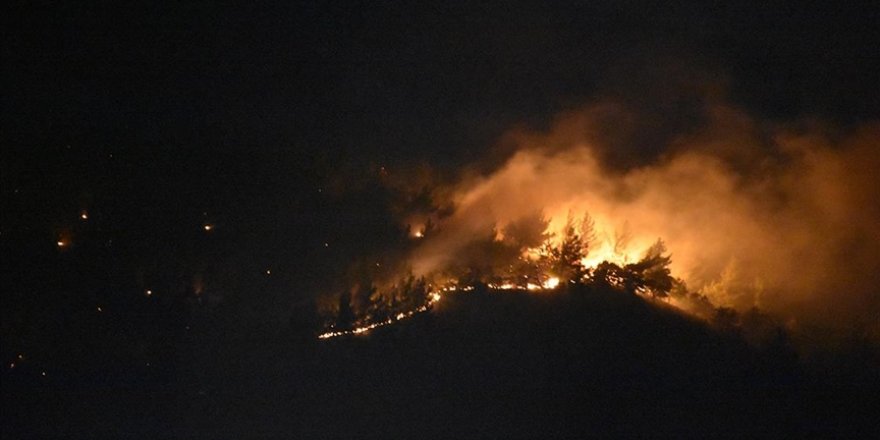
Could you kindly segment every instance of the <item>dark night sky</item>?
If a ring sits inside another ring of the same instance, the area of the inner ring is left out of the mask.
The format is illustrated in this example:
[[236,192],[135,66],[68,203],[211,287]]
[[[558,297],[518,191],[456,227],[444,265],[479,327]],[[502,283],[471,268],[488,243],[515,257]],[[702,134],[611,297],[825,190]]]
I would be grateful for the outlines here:
[[4,149],[14,151],[70,140],[114,142],[121,138],[135,150],[179,149],[203,156],[226,150],[278,152],[293,148],[314,151],[342,151],[381,159],[405,156],[462,160],[516,122],[539,122],[562,109],[580,104],[600,93],[614,92],[651,79],[650,67],[670,58],[731,76],[734,99],[757,113],[771,117],[817,115],[849,121],[877,115],[877,9],[834,4],[808,6],[769,2],[567,2],[561,5],[506,4],[502,7],[478,2],[432,7],[407,2],[338,2],[227,7],[193,2],[184,6],[51,4],[21,7],[7,16],[3,47]]
[[[636,2],[456,2],[250,2],[236,7],[193,1],[160,6],[154,2],[22,2],[3,6],[0,81],[0,167],[3,321],[3,363],[26,351],[35,372],[48,369],[73,378],[81,371],[129,370],[132,364],[166,365],[156,383],[178,382],[191,359],[181,354],[183,325],[226,329],[244,322],[287,322],[292,306],[337,276],[352,254],[378,247],[394,232],[381,189],[359,187],[358,172],[423,163],[452,168],[482,159],[504,132],[516,125],[543,127],[557,113],[609,96],[647,112],[664,113],[669,95],[655,92],[669,82],[672,93],[692,76],[726,82],[730,101],[766,121],[814,118],[846,125],[880,118],[880,11],[850,2]],[[177,312],[194,276],[229,309],[223,313]],[[340,176],[355,189],[330,197],[320,190]],[[37,385],[5,371],[4,385],[24,383],[16,392]],[[100,305],[126,319],[96,318],[92,310]],[[215,343],[229,333],[201,330],[199,339]],[[74,246],[60,253],[54,244],[59,236],[72,237]],[[156,307],[142,298],[147,288],[157,289]],[[634,154],[655,154],[657,146],[638,146]],[[81,209],[89,210],[89,222],[77,221]],[[218,227],[209,235],[201,229],[206,222]],[[677,115],[662,120],[675,126]]]
[[[78,209],[106,197],[137,205],[197,213],[240,206],[250,215],[275,210],[311,193],[324,177],[352,168],[424,162],[454,167],[481,159],[500,135],[518,123],[540,127],[559,112],[605,97],[621,100],[674,128],[683,117],[669,110],[691,79],[727,82],[731,101],[764,120],[813,117],[847,124],[880,116],[880,94],[877,87],[878,10],[831,2],[796,6],[786,2],[567,2],[552,6],[522,2],[498,5],[475,2],[429,7],[416,2],[293,2],[225,7],[208,2],[169,6],[139,4],[42,3],[6,6],[2,51],[2,190],[4,203],[25,203],[27,212]],[[660,133],[650,132],[632,154],[656,153]],[[41,188],[40,196],[16,197],[11,191]],[[5,208],[4,223],[17,221]]]

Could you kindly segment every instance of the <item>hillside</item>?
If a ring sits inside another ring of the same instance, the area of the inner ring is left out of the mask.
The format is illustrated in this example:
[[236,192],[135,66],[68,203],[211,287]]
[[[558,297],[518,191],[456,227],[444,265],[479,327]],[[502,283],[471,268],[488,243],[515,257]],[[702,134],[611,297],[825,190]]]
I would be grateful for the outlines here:
[[871,396],[869,387],[859,391],[830,383],[817,383],[804,372],[785,342],[757,350],[732,333],[721,334],[663,304],[620,293],[584,290],[538,294],[522,292],[449,294],[432,311],[364,335],[329,340],[234,338],[212,344],[191,340],[182,354],[177,379],[170,383],[120,386],[113,380],[68,382],[40,392],[57,397],[50,409],[41,409],[49,420],[64,413],[71,424],[22,427],[48,436],[82,432],[139,437],[158,436],[216,438],[269,437],[368,437],[418,438],[634,436],[782,436],[814,433],[863,435],[873,422],[863,402]]

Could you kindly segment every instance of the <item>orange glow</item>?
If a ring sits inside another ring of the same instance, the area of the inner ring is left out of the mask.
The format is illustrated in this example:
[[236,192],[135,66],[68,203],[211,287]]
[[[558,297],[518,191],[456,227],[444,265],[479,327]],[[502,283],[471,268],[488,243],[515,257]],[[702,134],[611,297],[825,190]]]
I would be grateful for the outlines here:
[[[535,212],[549,222],[544,232],[552,234],[546,244],[558,248],[566,234],[567,220],[589,214],[594,226],[579,261],[588,270],[605,261],[621,266],[637,262],[659,238],[668,246],[671,276],[685,282],[688,290],[706,298],[713,304],[744,311],[756,306],[785,320],[812,321],[837,327],[850,325],[853,319],[880,336],[876,312],[880,303],[871,274],[879,273],[880,236],[876,219],[880,217],[880,195],[878,188],[880,121],[871,121],[849,128],[822,124],[768,124],[723,101],[723,95],[707,96],[700,125],[655,143],[660,155],[639,154],[639,147],[625,141],[643,127],[624,102],[602,102],[560,115],[541,130],[517,129],[503,136],[503,156],[488,158],[494,169],[462,173],[462,179],[432,190],[435,206],[449,207],[449,214],[432,220],[431,237],[412,249],[407,262],[417,276],[451,272],[463,267],[482,265],[479,272],[497,274],[493,288],[539,290],[547,272],[520,281],[503,260],[503,268],[493,266],[504,245],[515,245],[525,259],[538,264],[548,251],[528,235],[509,234],[508,228]],[[400,224],[416,225],[425,220],[403,213]],[[626,120],[620,127],[610,127],[608,121]]]
[[214,225],[210,224],[205,224],[204,226],[203,224],[203,229],[207,232],[209,232],[213,230],[214,229]]
[[341,336],[350,335],[358,335],[366,333],[373,329],[389,325],[412,317],[418,314],[428,312],[441,298],[441,291],[448,292],[455,289],[448,287],[436,291],[430,292],[428,296],[428,302],[424,305],[414,310],[399,313],[393,317],[386,320],[369,324],[349,330],[329,331],[318,335],[318,339],[328,339]]
[[[348,330],[328,331],[318,335],[318,339],[327,339],[349,335],[359,335],[364,334],[376,328],[387,326],[410,318],[419,314],[428,312],[442,299],[442,293],[462,292],[463,293],[471,292],[476,289],[472,286],[466,286],[448,285],[444,287],[433,291],[428,294],[428,302],[423,306],[408,312],[401,312],[390,318],[384,321],[371,323]],[[541,285],[529,283],[526,289],[532,291],[551,290],[559,285],[560,281],[557,277],[551,277],[546,282]],[[491,283],[486,286],[489,290],[499,292],[522,289],[511,283],[493,284]]]
[[73,234],[69,228],[63,228],[59,230],[55,233],[56,241],[56,247],[60,249],[64,249],[70,247],[72,243]]
[[[642,121],[626,102],[604,101],[562,114],[541,129],[516,129],[499,140],[504,147],[479,166],[464,169],[457,181],[438,179],[397,181],[397,187],[408,195],[424,194],[434,211],[405,206],[397,214],[410,239],[399,265],[382,263],[389,268],[400,267],[426,279],[474,280],[474,285],[450,285],[437,290],[432,303],[448,292],[469,292],[477,287],[494,292],[550,292],[571,283],[588,283],[601,278],[612,286],[653,298],[663,292],[644,286],[660,269],[654,267],[641,279],[629,276],[657,259],[648,258],[638,264],[660,239],[665,244],[663,273],[678,291],[701,299],[698,305],[684,296],[659,300],[698,314],[701,306],[728,307],[741,311],[757,307],[786,321],[849,326],[855,321],[870,334],[880,335],[876,312],[880,304],[872,274],[880,273],[880,233],[877,226],[880,210],[878,184],[880,121],[870,121],[850,128],[813,124],[760,121],[724,101],[723,90],[713,90],[701,105],[701,115],[689,129],[650,140],[650,152],[641,146],[642,129],[657,121]],[[324,333],[321,338],[360,333],[410,317],[420,309],[351,330]],[[596,271],[603,262],[612,263]]]

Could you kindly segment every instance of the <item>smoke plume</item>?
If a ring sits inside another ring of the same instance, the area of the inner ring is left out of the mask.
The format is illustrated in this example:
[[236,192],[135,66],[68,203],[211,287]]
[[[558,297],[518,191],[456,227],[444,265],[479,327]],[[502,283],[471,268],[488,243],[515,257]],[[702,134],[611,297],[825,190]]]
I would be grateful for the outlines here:
[[431,219],[434,229],[413,252],[411,264],[417,274],[431,273],[453,264],[472,241],[482,238],[540,210],[550,221],[550,231],[558,234],[569,216],[588,213],[596,223],[597,239],[588,258],[633,260],[660,237],[665,241],[672,256],[672,274],[684,280],[690,290],[706,295],[713,304],[744,310],[757,306],[794,325],[811,323],[843,329],[855,327],[879,336],[880,297],[877,286],[880,281],[880,151],[880,122],[842,128],[814,121],[766,123],[712,95],[700,101],[685,124],[673,124],[673,131],[664,130],[663,120],[623,103],[608,100],[559,115],[545,130],[515,129],[503,137],[489,171],[468,171],[454,184],[437,190],[437,205],[452,206],[451,213]]

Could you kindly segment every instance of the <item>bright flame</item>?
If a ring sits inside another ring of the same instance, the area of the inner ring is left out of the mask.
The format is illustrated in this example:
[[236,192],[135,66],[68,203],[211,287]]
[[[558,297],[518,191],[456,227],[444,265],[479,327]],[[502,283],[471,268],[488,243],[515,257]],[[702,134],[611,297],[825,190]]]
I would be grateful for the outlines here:
[[[376,328],[387,326],[412,317],[416,315],[430,311],[436,303],[440,301],[443,293],[459,292],[464,293],[475,291],[475,286],[466,286],[448,285],[428,294],[428,300],[426,304],[414,310],[407,312],[401,312],[394,316],[383,321],[368,324],[348,330],[330,331],[318,335],[318,339],[328,339],[341,336],[352,335],[358,335],[366,333]],[[533,291],[551,290],[557,287],[560,283],[559,277],[551,277],[542,284],[527,283],[526,290]],[[511,283],[496,284],[490,283],[486,287],[491,291],[505,291],[521,289],[523,288]]]
[[603,262],[610,262],[621,266],[633,262],[635,259],[627,253],[623,252],[614,252],[610,246],[604,246],[595,251],[591,251],[588,255],[580,260],[582,266],[586,268],[594,268]]
[[448,292],[456,289],[449,286],[442,289],[429,293],[427,303],[417,309],[406,312],[399,313],[393,317],[383,321],[371,323],[366,325],[349,330],[332,331],[323,333],[318,335],[318,339],[326,339],[348,335],[357,335],[365,333],[376,328],[386,326],[428,311],[441,299],[441,291]]

